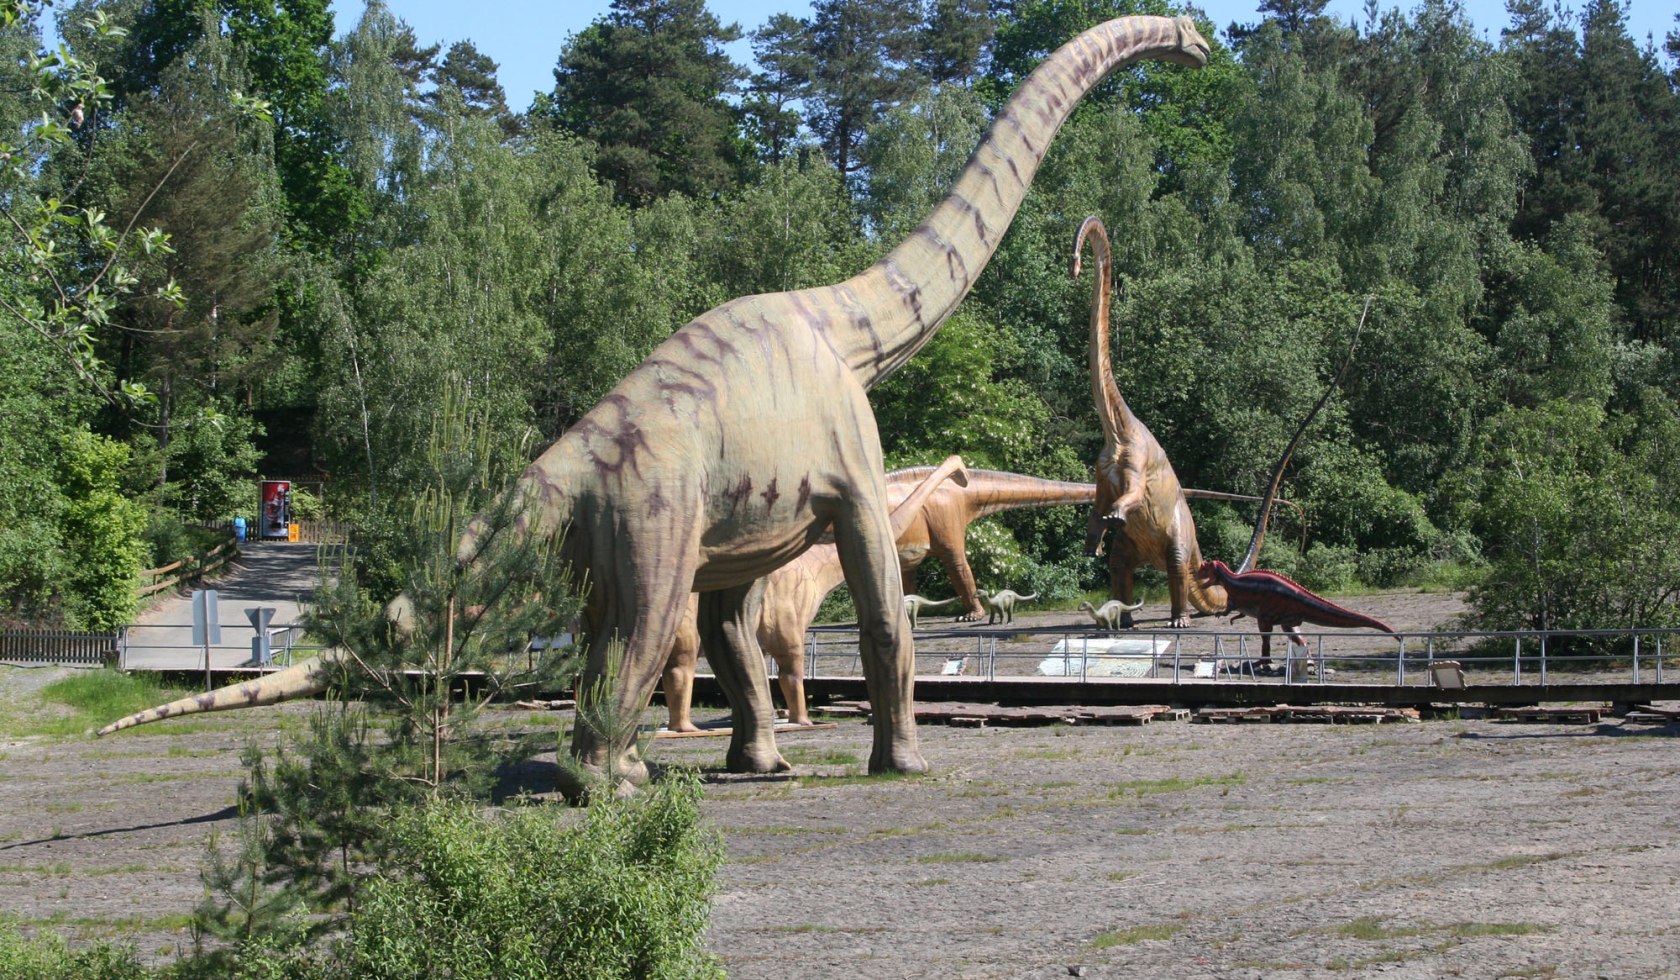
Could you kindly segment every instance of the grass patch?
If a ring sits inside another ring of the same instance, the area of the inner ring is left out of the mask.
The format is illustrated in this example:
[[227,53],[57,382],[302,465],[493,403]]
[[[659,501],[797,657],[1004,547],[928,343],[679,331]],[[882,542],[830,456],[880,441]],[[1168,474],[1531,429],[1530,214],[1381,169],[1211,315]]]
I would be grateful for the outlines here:
[[0,734],[11,736],[55,736],[78,735],[135,712],[184,696],[187,692],[162,686],[155,675],[147,673],[126,674],[114,669],[82,671],[47,685],[40,690],[32,706],[27,700],[0,716]]
[[1214,785],[1223,786],[1242,785],[1246,783],[1246,774],[1239,772],[1235,772],[1224,776],[1187,779],[1180,777],[1172,777],[1156,780],[1135,780],[1119,783],[1110,793],[1110,798],[1118,798],[1131,794],[1139,796],[1162,793],[1184,792],[1198,787]]
[[1008,858],[976,852],[947,852],[920,856],[915,859],[916,863],[923,864],[973,863],[994,863],[1006,861]]
[[853,766],[860,765],[863,760],[856,753],[842,749],[824,748],[802,745],[784,745],[779,747],[784,759],[792,764],[811,765],[832,765]]
[[1349,938],[1374,941],[1397,938],[1414,937],[1423,934],[1429,930],[1414,927],[1387,928],[1379,917],[1361,917],[1337,926],[1332,929],[1334,934]]
[[1474,923],[1466,922],[1453,924],[1445,927],[1447,933],[1459,939],[1492,936],[1517,936],[1539,934],[1549,932],[1551,927],[1534,923]]
[[1183,929],[1184,925],[1173,923],[1165,923],[1139,926],[1127,929],[1101,932],[1089,942],[1091,948],[1100,950],[1136,944],[1140,942],[1169,940]]

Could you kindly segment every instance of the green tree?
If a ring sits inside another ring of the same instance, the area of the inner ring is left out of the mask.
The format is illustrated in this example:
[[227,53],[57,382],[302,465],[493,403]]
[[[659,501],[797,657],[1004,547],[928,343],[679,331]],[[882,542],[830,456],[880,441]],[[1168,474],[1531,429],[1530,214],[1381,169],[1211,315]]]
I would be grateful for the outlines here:
[[675,191],[694,196],[711,196],[733,185],[741,159],[734,110],[726,100],[745,74],[723,49],[741,36],[738,25],[724,25],[705,9],[703,0],[614,0],[610,13],[570,40],[555,69],[556,87],[543,109],[555,127],[597,144],[596,170],[612,184],[620,201],[643,203]]
[[1533,408],[1509,408],[1490,421],[1482,436],[1477,464],[1455,481],[1453,494],[1484,543],[1491,568],[1487,579],[1470,594],[1482,626],[1491,628],[1588,629],[1670,625],[1680,619],[1680,561],[1672,545],[1680,536],[1672,442],[1680,433],[1680,421],[1672,398],[1651,391],[1635,413],[1609,416],[1593,405],[1555,401]]
[[797,104],[807,90],[816,65],[807,38],[809,24],[782,12],[774,15],[751,35],[755,60],[761,70],[750,77],[741,105],[743,126],[746,137],[754,146],[760,161],[774,165],[784,160],[798,142],[801,120]]
[[919,5],[883,0],[818,0],[814,5],[806,39],[813,62],[806,98],[806,121],[836,170],[848,179],[863,163],[859,151],[868,131],[891,108],[915,93],[925,83],[914,67],[920,19]]
[[67,434],[60,443],[53,476],[65,501],[59,516],[59,536],[65,550],[66,568],[62,600],[65,620],[72,626],[106,631],[129,623],[137,604],[136,583],[147,552],[141,537],[147,524],[144,509],[121,493],[120,478],[129,453],[125,445],[93,434],[84,429]]

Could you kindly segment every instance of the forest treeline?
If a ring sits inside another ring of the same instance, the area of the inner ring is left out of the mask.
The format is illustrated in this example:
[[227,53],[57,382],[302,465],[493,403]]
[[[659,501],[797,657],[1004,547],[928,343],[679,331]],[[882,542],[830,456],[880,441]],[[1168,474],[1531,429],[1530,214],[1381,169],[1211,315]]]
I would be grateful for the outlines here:
[[[470,40],[427,44],[380,0],[338,35],[326,0],[87,0],[56,8],[64,50],[43,52],[39,0],[7,2],[0,63],[0,192],[9,244],[0,271],[0,620],[112,625],[132,613],[132,572],[157,558],[182,522],[254,513],[254,477],[326,474],[326,507],[358,525],[369,587],[381,589],[378,541],[401,535],[442,391],[458,384],[484,419],[492,452],[510,462],[538,453],[681,323],[732,296],[840,281],[896,245],[944,192],[1013,86],[1063,40],[1116,14],[1200,12],[1152,0],[817,0],[808,18],[728,25],[697,0],[621,0],[581,34],[557,40],[555,84],[518,111]],[[1680,619],[1680,29],[1655,46],[1631,38],[1617,0],[1564,11],[1543,0],[1508,0],[1509,24],[1490,40],[1452,3],[1433,0],[1345,24],[1323,15],[1324,0],[1269,0],[1251,25],[1201,25],[1215,50],[1203,71],[1151,63],[1119,72],[1082,104],[1059,136],[1018,217],[968,300],[925,350],[872,394],[890,466],[929,463],[960,452],[971,465],[1083,481],[1101,443],[1085,370],[1091,275],[1069,280],[1072,237],[1083,216],[1101,215],[1115,239],[1113,352],[1119,387],[1191,487],[1254,493],[1340,361],[1368,297],[1371,309],[1347,379],[1296,451],[1283,488],[1309,515],[1309,547],[1274,533],[1263,562],[1319,589],[1441,580],[1470,585],[1482,621],[1504,627],[1664,626]],[[1009,515],[971,530],[970,554],[982,583],[1065,595],[1101,585],[1104,569],[1080,553],[1084,515],[1062,509]],[[1196,505],[1204,553],[1229,560],[1246,544],[1252,510]],[[733,61],[725,46],[745,36],[755,63]]]

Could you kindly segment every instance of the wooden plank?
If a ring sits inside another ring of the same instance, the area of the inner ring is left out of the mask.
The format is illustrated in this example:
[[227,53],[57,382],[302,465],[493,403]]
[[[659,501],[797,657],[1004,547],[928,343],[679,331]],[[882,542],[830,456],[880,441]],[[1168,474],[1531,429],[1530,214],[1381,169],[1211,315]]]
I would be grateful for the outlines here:
[[[663,739],[729,736],[733,734],[732,725],[727,721],[701,724],[699,732],[678,732],[662,728],[654,733],[655,738]],[[838,728],[838,724],[821,722],[808,725],[801,725],[779,722],[774,730],[777,735],[796,732],[832,729]]]

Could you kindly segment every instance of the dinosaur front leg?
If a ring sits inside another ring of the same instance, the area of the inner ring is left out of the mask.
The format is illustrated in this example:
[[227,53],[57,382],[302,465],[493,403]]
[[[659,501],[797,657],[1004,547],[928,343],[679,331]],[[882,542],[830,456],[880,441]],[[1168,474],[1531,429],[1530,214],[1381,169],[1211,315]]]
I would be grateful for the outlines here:
[[856,500],[852,508],[835,519],[835,537],[841,563],[857,614],[861,658],[871,707],[873,744],[869,772],[925,772],[928,767],[919,750],[913,704],[914,647],[903,605],[892,535],[882,492],[873,502]]
[[975,622],[988,613],[978,597],[976,583],[970,566],[966,559],[965,542],[959,537],[954,540],[939,543],[934,546],[933,553],[940,562],[965,608],[964,612],[954,618],[959,622]]
[[700,638],[721,688],[730,702],[732,717],[731,741],[725,764],[731,772],[777,772],[791,768],[778,752],[774,737],[775,713],[756,633],[764,591],[764,579],[700,595],[698,622]]
[[701,729],[692,722],[691,709],[693,686],[700,649],[699,635],[695,623],[697,611],[697,595],[691,593],[686,609],[662,676],[661,685],[667,708],[669,730],[677,732],[697,732]]

